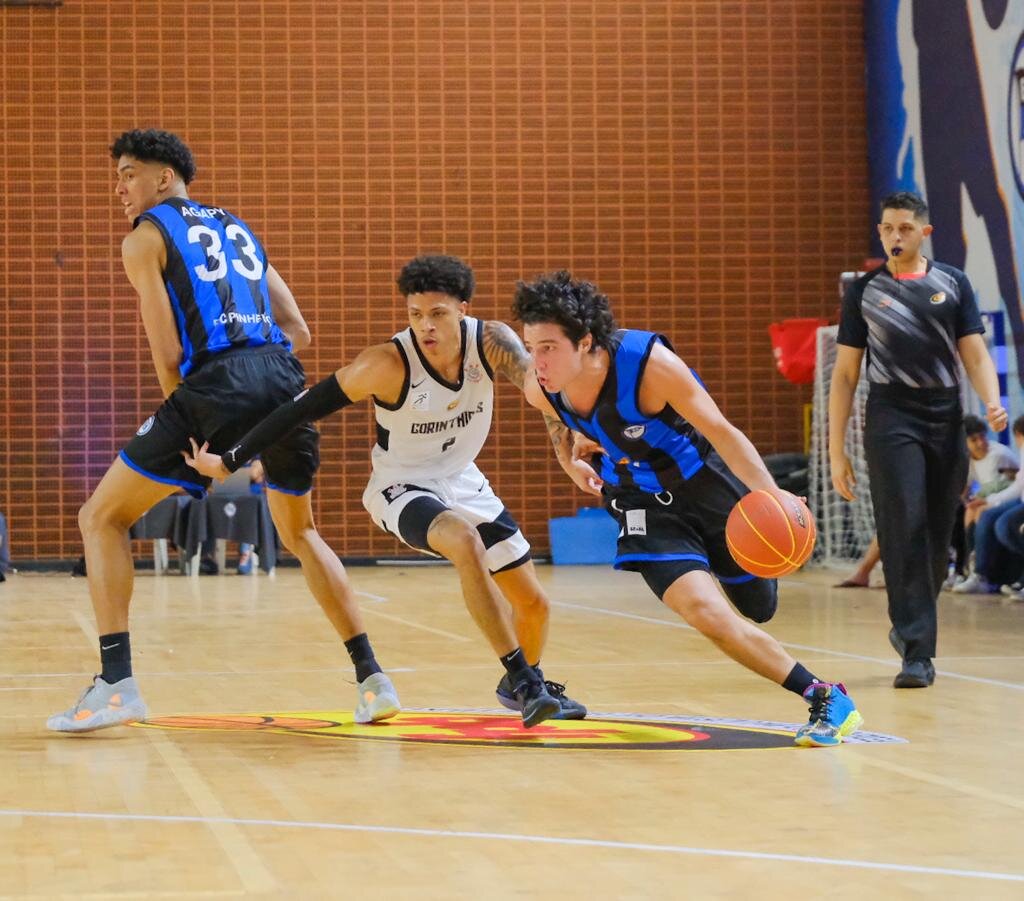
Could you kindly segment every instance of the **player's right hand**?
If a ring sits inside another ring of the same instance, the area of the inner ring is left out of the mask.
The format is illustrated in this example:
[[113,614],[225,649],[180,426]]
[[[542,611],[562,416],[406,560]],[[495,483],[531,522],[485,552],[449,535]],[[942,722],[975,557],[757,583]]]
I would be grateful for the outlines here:
[[589,464],[582,460],[574,460],[570,465],[568,472],[574,483],[585,493],[600,497],[603,481]]
[[833,456],[830,461],[831,465],[831,475],[833,487],[843,498],[849,501],[856,500],[852,489],[856,484],[856,480],[850,460],[844,452]]

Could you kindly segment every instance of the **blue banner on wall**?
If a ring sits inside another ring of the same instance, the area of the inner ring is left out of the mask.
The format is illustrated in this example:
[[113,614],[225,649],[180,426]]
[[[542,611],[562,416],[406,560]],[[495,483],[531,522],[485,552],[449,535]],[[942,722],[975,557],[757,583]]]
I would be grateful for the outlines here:
[[[926,198],[935,230],[923,249],[926,255],[965,270],[974,284],[982,310],[1005,313],[1012,414],[1024,413],[1024,313],[1022,309],[1024,250],[1024,2],[1020,0],[867,0],[865,7],[869,147],[874,217],[882,197],[895,190],[915,190]],[[875,255],[883,255],[876,234],[872,231]]]

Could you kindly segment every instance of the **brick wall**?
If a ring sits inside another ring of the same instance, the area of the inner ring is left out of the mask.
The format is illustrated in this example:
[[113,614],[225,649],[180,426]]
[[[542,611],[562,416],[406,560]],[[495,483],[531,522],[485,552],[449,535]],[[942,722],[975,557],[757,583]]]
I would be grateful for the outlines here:
[[[315,335],[302,359],[316,379],[403,325],[393,278],[408,257],[430,249],[458,254],[474,264],[479,286],[472,312],[483,317],[506,316],[516,278],[563,266],[594,280],[611,296],[620,324],[666,331],[730,416],[765,453],[802,447],[801,405],[810,397],[774,372],[766,330],[772,320],[834,311],[837,273],[864,257],[868,217],[861,3],[757,0],[663,2],[439,0],[375,2],[142,2],[83,0],[54,9],[0,8],[0,508],[9,513],[13,553],[20,559],[78,555],[77,509],[119,448],[160,401],[135,300],[118,261],[125,223],[114,197],[109,140],[126,127],[157,125],[184,135],[199,161],[191,196],[228,207],[251,223],[298,298]],[[543,426],[511,388],[501,388],[494,432],[480,463],[540,551],[547,547],[546,521],[581,504],[551,458]],[[400,545],[372,528],[359,500],[368,470],[372,415],[364,406],[324,424],[324,467],[314,503],[326,538],[345,555],[393,554]]]

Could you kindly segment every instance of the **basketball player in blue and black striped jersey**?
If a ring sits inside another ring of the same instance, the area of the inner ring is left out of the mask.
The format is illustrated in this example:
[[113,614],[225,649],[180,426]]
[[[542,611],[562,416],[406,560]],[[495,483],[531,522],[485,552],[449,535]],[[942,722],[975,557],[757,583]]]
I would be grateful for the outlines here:
[[[293,352],[310,344],[310,332],[286,283],[269,262],[261,243],[245,223],[225,209],[191,200],[186,189],[196,171],[191,151],[177,136],[161,130],[133,130],[120,135],[110,148],[117,170],[116,194],[133,229],[122,242],[122,260],[129,280],[139,295],[139,309],[165,401],[122,450],[80,512],[90,590],[100,636],[101,673],[73,707],[48,719],[52,731],[84,732],[146,718],[146,709],[132,674],[127,614],[133,590],[133,567],[128,538],[128,527],[157,502],[180,488],[202,499],[211,481],[187,465],[181,456],[193,434],[222,451],[232,446],[254,423],[304,389],[305,374]],[[317,431],[307,426],[294,430],[267,448],[262,456],[272,517],[284,544],[300,559],[308,585],[345,644],[355,668],[359,691],[356,722],[370,722],[394,716],[400,709],[393,686],[376,661],[342,563],[318,534],[313,521],[310,491],[319,460]]]
[[937,598],[946,577],[954,521],[969,469],[960,397],[960,362],[986,407],[988,423],[996,433],[1007,428],[1007,414],[1001,405],[997,374],[982,337],[984,329],[972,286],[962,271],[922,256],[922,243],[932,232],[924,199],[910,192],[899,192],[883,199],[878,230],[888,262],[854,282],[843,302],[829,403],[830,464],[833,484],[839,494],[852,501],[855,478],[845,447],[845,433],[866,350],[869,388],[864,435],[869,479],[892,624],[889,640],[903,661],[894,683],[895,688],[922,688],[933,684],[937,633]]
[[614,567],[639,572],[660,600],[739,663],[808,700],[811,718],[796,734],[797,745],[836,746],[863,722],[843,684],[820,681],[785,651],[778,641],[748,620],[762,624],[774,615],[777,603],[777,582],[748,575],[734,562],[725,542],[725,523],[736,501],[751,490],[777,487],[750,440],[726,419],[700,381],[661,334],[616,328],[607,297],[594,286],[563,271],[518,285],[512,311],[524,325],[524,338],[534,366],[525,387],[526,399],[543,413],[559,462],[571,477],[573,453],[565,427],[590,439],[583,447],[596,452],[592,463],[602,482],[603,505],[619,522],[620,534]]

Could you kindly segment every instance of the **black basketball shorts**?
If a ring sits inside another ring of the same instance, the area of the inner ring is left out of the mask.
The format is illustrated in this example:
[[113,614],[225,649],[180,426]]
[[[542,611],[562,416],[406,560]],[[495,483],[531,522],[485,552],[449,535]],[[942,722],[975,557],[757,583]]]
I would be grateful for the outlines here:
[[697,570],[709,572],[718,580],[727,596],[743,615],[757,622],[765,622],[773,616],[777,605],[777,584],[775,580],[757,578],[743,570],[732,557],[725,540],[725,525],[733,506],[749,490],[712,451],[705,460],[705,465],[687,481],[657,495],[630,488],[604,486],[604,506],[621,527],[614,568],[639,572],[656,595],[661,599],[673,583],[685,573]]
[[[180,452],[189,449],[189,437],[194,437],[200,445],[207,440],[213,453],[222,453],[234,445],[252,426],[303,390],[306,375],[299,360],[279,345],[231,350],[218,354],[189,376],[141,426],[119,455],[129,467],[153,480],[183,488],[194,497],[202,498],[212,481],[185,464]],[[319,434],[312,425],[304,425],[293,430],[261,454],[269,488],[297,495],[308,493],[319,464]]]

